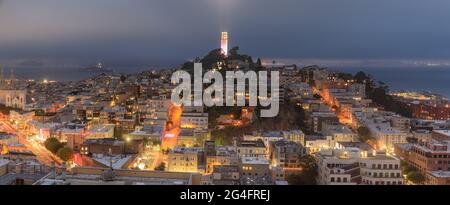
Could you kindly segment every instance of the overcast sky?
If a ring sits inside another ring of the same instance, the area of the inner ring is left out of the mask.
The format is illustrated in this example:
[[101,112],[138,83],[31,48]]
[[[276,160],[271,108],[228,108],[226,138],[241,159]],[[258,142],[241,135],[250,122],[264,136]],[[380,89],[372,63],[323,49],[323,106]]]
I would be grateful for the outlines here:
[[336,62],[358,60],[365,61],[402,60],[443,60],[450,59],[450,0],[444,0],[41,0],[37,1],[23,0],[0,0],[0,64],[32,65],[63,64],[85,65],[101,61],[115,66],[130,65],[168,66],[181,63],[219,47],[219,36],[221,31],[229,31],[231,40],[230,46],[240,46],[241,51],[256,57],[290,60],[294,62],[299,59],[312,59]]

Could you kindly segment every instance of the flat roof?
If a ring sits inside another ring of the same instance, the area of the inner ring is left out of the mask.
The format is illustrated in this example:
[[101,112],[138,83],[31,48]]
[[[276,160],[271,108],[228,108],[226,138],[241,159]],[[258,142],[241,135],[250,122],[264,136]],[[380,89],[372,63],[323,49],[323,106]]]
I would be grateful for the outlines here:
[[267,159],[260,157],[242,157],[242,163],[245,164],[265,164],[269,165],[270,164],[268,160],[269,159]]
[[97,125],[90,128],[88,132],[109,132],[115,128],[115,125],[107,124],[105,125]]
[[433,130],[433,132],[443,135],[447,135],[445,136],[450,137],[450,130]]
[[213,166],[215,167],[213,169],[215,173],[222,173],[222,172],[226,173],[235,172],[239,172],[239,167],[235,165],[221,165],[217,166]]
[[450,171],[433,171],[429,172],[429,174],[435,177],[440,177],[445,178],[450,177]]
[[336,142],[339,144],[343,146],[344,147],[355,147],[360,149],[363,150],[368,151],[366,150],[371,150],[372,148],[368,143],[364,142]]
[[1,167],[8,164],[9,162],[9,160],[4,159],[0,159],[0,167]]
[[203,148],[197,147],[174,147],[176,148],[172,149],[170,153],[197,153],[203,151]]
[[239,141],[237,144],[238,147],[258,147],[265,148],[264,142],[260,140],[256,140],[258,141]]
[[86,145],[93,144],[110,145],[116,146],[124,144],[124,143],[125,142],[121,141],[111,138],[103,138],[101,139],[88,139],[82,144],[88,144]]

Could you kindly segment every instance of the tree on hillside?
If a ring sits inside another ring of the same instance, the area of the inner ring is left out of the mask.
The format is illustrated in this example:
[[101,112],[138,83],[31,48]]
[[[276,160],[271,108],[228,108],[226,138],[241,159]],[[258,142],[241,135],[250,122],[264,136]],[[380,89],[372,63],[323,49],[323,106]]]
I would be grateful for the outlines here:
[[369,128],[362,126],[357,129],[357,130],[359,138],[361,142],[366,142],[370,140],[374,139],[370,132]]
[[407,174],[407,179],[415,184],[423,184],[425,182],[425,178],[423,174],[422,174],[418,171],[412,171]]
[[222,52],[221,49],[215,49],[211,51],[200,61],[202,62],[204,71],[209,70],[213,68],[213,66],[217,64],[217,62],[223,62],[225,58],[225,57]]
[[290,185],[315,185],[316,183],[316,178],[318,173],[317,170],[317,165],[315,160],[312,156],[308,155],[303,157],[299,160],[302,162],[303,166],[303,170],[298,174],[291,175],[287,177],[287,180]]
[[358,83],[362,84],[366,82],[369,78],[368,77],[364,72],[360,71],[359,72],[355,74],[354,79],[356,83]]
[[156,169],[153,170],[158,171],[165,171],[165,164],[163,161],[161,164],[154,168]]
[[63,147],[62,143],[60,143],[58,139],[54,138],[49,138],[44,142],[44,146],[50,151],[55,154],[57,153],[59,149]]
[[62,147],[64,148],[60,148],[57,152],[57,156],[62,159],[62,160],[67,162],[68,161],[72,160],[73,158],[73,154],[74,154],[72,150],[71,149],[67,147]]

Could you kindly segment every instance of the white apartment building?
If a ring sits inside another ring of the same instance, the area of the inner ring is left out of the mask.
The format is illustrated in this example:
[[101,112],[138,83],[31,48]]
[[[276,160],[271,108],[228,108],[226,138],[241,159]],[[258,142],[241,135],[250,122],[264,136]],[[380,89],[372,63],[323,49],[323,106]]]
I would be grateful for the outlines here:
[[189,112],[190,113],[184,112],[181,117],[181,127],[184,128],[193,128],[208,129],[208,124],[209,120],[208,113],[205,113]]
[[400,160],[383,152],[374,152],[362,151],[357,148],[348,148],[344,149],[335,149],[325,150],[315,154],[318,162],[318,172],[317,183],[323,185],[400,185],[404,183],[402,173],[400,166]]
[[407,139],[408,135],[408,134],[399,130],[393,128],[389,126],[385,126],[378,124],[372,124],[374,125],[369,125],[369,128],[372,134],[377,140],[378,146],[381,148],[386,148],[390,153],[393,149],[395,144],[400,144],[407,143],[406,137]]
[[326,136],[332,136],[332,139],[336,142],[354,142],[358,140],[358,135],[344,125],[340,123],[332,123],[324,122],[322,125],[322,134]]

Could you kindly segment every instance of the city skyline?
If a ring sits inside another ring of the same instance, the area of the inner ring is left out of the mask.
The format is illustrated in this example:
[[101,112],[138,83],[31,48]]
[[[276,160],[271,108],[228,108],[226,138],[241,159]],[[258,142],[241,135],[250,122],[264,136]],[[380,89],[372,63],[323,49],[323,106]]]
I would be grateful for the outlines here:
[[[0,185],[177,185],[168,199],[216,201],[247,200],[268,202],[304,193],[296,190],[270,192],[286,185],[399,185],[450,185],[450,45],[448,39],[450,32],[447,21],[450,17],[448,0],[378,0],[294,0],[272,1],[250,0],[80,0],[76,1],[50,0],[31,1],[19,0],[0,0]],[[190,185],[224,185],[228,187],[190,189]],[[119,191],[126,199],[140,197],[143,193],[125,194]],[[350,193],[342,188],[338,198]],[[70,192],[71,197],[83,195]],[[320,192],[326,198],[336,198]],[[151,191],[158,198],[164,196]],[[143,194],[146,199],[154,196]]]
[[[90,1],[59,1],[47,0],[39,2],[31,2],[3,0],[0,4],[0,45],[0,65],[7,66],[34,67],[56,65],[87,65],[102,61],[114,66],[174,66],[196,57],[218,46],[217,33],[224,31],[231,33],[230,47],[239,46],[245,52],[264,59],[278,59],[282,61],[300,63],[309,62],[339,65],[362,65],[366,62],[375,62],[374,66],[393,65],[415,66],[418,61],[420,66],[449,66],[450,51],[446,40],[450,32],[446,25],[448,1],[438,0],[429,2],[415,1],[389,1],[365,2],[349,0],[337,2],[323,1],[292,1],[272,2],[224,0],[207,1],[197,0],[182,2],[176,1],[106,1],[102,0]],[[271,40],[275,36],[279,38],[275,41]]]

